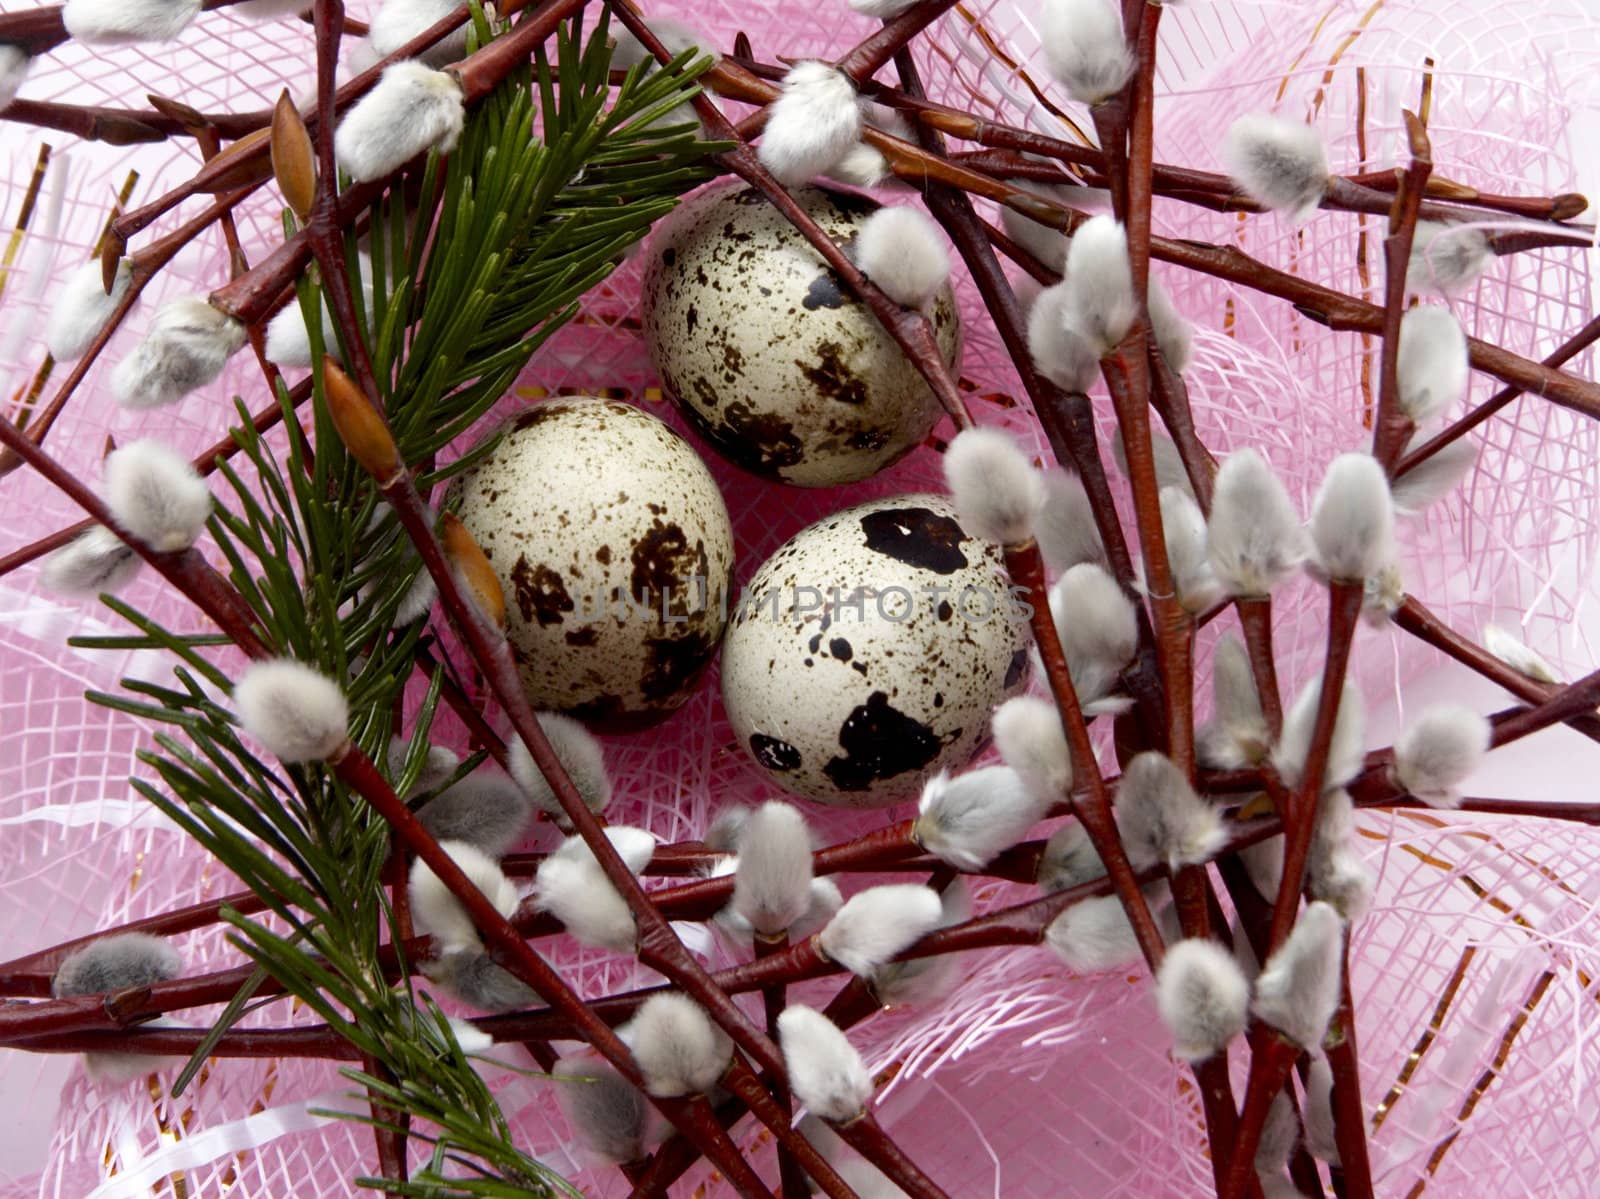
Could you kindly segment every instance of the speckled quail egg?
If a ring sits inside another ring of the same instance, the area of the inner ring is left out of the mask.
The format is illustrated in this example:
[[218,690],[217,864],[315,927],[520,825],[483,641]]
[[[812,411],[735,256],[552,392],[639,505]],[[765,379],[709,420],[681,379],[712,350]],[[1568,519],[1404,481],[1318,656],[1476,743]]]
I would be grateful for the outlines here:
[[[867,478],[921,444],[943,411],[925,381],[871,312],[762,194],[737,183],[704,191],[687,201],[660,226],[652,240],[643,290],[645,338],[663,386],[700,434],[727,459],[764,478],[805,486],[833,486]],[[804,186],[793,193],[802,206],[847,252],[858,228],[879,205],[864,197],[832,189]],[[960,333],[953,294],[947,284],[935,298],[928,313],[944,358],[953,365],[959,354]]]
[[460,517],[487,554],[506,591],[509,638],[529,700],[539,709],[563,711],[614,729],[640,726],[673,711],[687,699],[723,633],[734,554],[730,517],[716,484],[695,451],[661,420],[627,403],[577,396],[545,401],[509,421],[496,448],[452,484]]
[[805,529],[776,551],[745,587],[733,609],[720,665],[724,705],[740,744],[772,779],[787,790],[837,807],[881,807],[911,797],[933,773],[965,764],[987,739],[991,710],[1025,683],[1030,639],[1024,610],[1012,592],[998,547],[966,535],[944,496],[913,494],[880,499],[839,512]]

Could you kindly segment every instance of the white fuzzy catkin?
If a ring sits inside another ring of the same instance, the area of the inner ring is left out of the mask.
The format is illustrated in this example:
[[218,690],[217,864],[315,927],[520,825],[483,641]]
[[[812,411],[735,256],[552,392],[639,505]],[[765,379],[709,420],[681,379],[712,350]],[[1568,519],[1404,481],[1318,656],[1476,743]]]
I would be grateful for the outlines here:
[[437,583],[425,569],[419,569],[395,608],[394,627],[401,628],[422,619],[429,613],[438,597]]
[[[827,169],[830,178],[864,189],[881,186],[904,187],[890,172],[890,163],[877,148],[860,140],[846,151],[844,156]],[[918,141],[905,117],[892,108],[863,96],[855,102],[861,111],[862,125],[906,141]],[[949,255],[943,271],[949,276]],[[878,287],[883,287],[882,280],[878,280]],[[927,258],[928,264],[933,264],[933,259]]]
[[1263,1199],[1304,1199],[1304,1194],[1293,1180],[1284,1174],[1266,1176],[1258,1174],[1257,1179],[1261,1186]]
[[1019,696],[1006,701],[995,710],[991,722],[995,744],[1003,761],[1016,774],[1038,802],[1047,806],[1065,798],[1070,790],[1073,776],[1070,752],[1060,714],[1054,703],[1037,697]]
[[1275,900],[1281,883],[1284,862],[1285,846],[1283,835],[1274,836],[1238,851],[1253,886],[1262,897],[1270,901]]
[[284,762],[293,763],[325,760],[346,742],[349,717],[347,697],[336,682],[315,669],[297,661],[281,658],[256,662],[247,667],[235,685],[232,698],[235,712],[246,732]]
[[1540,682],[1558,684],[1562,681],[1559,675],[1551,664],[1523,641],[1497,625],[1489,624],[1483,628],[1483,647],[1492,655],[1521,674]]
[[643,1093],[621,1076],[612,1066],[594,1054],[585,1052],[560,1058],[552,1070],[555,1097],[579,1145],[596,1161],[612,1165],[639,1160],[646,1154],[650,1107]]
[[1489,722],[1480,714],[1456,704],[1441,704],[1427,708],[1403,729],[1394,746],[1394,777],[1409,794],[1433,807],[1454,809],[1460,802],[1459,785],[1476,769],[1490,745],[1492,731]]
[[1362,620],[1373,627],[1381,628],[1390,622],[1405,597],[1405,584],[1398,563],[1392,559],[1377,572],[1364,580],[1361,613]]
[[[601,743],[577,720],[559,713],[541,712],[536,717],[557,758],[590,811],[600,813],[612,799],[613,790]],[[538,809],[555,816],[565,828],[566,816],[552,789],[519,736],[508,744],[509,768],[512,776]]]
[[446,1018],[446,1026],[457,1047],[466,1055],[481,1055],[489,1053],[495,1045],[494,1036],[485,1032],[472,1022],[452,1016]]
[[1092,504],[1081,480],[1076,474],[1058,466],[1041,472],[1045,495],[1044,504],[1034,522],[1034,532],[1047,569],[1057,577],[1079,563],[1104,564],[1104,552]]
[[1049,925],[1046,932],[1047,943],[1076,974],[1100,973],[1126,966],[1141,958],[1141,950],[1133,929],[1118,898],[1111,895],[1088,899],[1072,905]]
[[1172,869],[1207,862],[1226,840],[1219,815],[1211,805],[1194,791],[1181,770],[1163,753],[1149,751],[1136,755],[1125,767],[1115,804],[1119,831],[1130,860],[1137,871],[1160,861]]
[[1224,590],[1210,563],[1206,519],[1198,504],[1189,494],[1178,488],[1162,487],[1159,496],[1162,523],[1174,585],[1181,605],[1190,613],[1198,614],[1212,607],[1224,597]]
[[1337,456],[1329,467],[1313,504],[1310,526],[1318,567],[1327,578],[1338,581],[1361,581],[1382,571],[1394,558],[1394,506],[1383,467],[1368,453],[1352,452]]
[[[935,1002],[949,993],[960,979],[961,954],[951,953],[889,963],[879,969],[873,977],[872,991],[884,1008],[900,1005],[921,1005]],[[971,915],[971,898],[964,878],[958,875],[941,893],[941,917],[938,928],[948,928],[966,921]]]
[[[673,56],[711,44],[710,39],[686,22],[673,19],[652,17],[646,23],[651,32]],[[610,28],[615,41],[610,63],[612,70],[627,70],[642,62],[655,63],[654,57],[632,32],[616,24]]]
[[[791,943],[802,941],[820,932],[843,906],[843,899],[836,884],[828,877],[812,878],[808,891],[805,911],[788,927],[788,936]],[[716,929],[727,935],[747,954],[750,948],[753,930],[749,924],[730,904],[713,917]],[[712,869],[710,877],[719,877],[734,873],[737,868],[737,858],[730,857],[721,860]]]
[[[1064,231],[1037,221],[1006,205],[999,206],[1001,228],[1010,238],[1046,267],[1059,270],[1064,263],[1067,241]],[[1077,193],[1088,190],[1050,184],[1037,180],[1011,178],[1006,181],[1013,187],[1070,208],[1081,207]]]
[[1036,880],[1042,891],[1052,894],[1105,876],[1106,868],[1083,825],[1075,820],[1059,827],[1047,841],[1039,863]]
[[1174,1039],[1174,1054],[1184,1061],[1199,1062],[1216,1054],[1243,1031],[1248,1021],[1250,986],[1234,957],[1220,944],[1204,938],[1186,938],[1169,947],[1157,975],[1157,1004],[1161,1017]]
[[1113,688],[1121,671],[1131,662],[1137,650],[1138,629],[1135,608],[1114,578],[1098,565],[1084,563],[1069,569],[1050,590],[1049,600],[1051,612],[1079,701],[1085,708],[1106,696]]
[[1330,1065],[1324,1055],[1312,1054],[1305,1083],[1305,1097],[1303,1116],[1306,1149],[1315,1157],[1336,1166],[1340,1164],[1332,1106],[1332,1092],[1333,1082]]
[[198,297],[182,297],[165,303],[156,313],[144,337],[114,369],[111,376],[112,393],[123,407],[140,410],[172,404],[196,389],[216,381],[230,356],[243,346],[246,338],[244,326]]
[[732,853],[737,850],[740,836],[754,810],[737,804],[724,809],[714,817],[700,838],[707,849],[720,853]]
[[[452,0],[384,0],[369,20],[368,41],[379,58],[387,57],[411,40],[453,12],[459,5]],[[470,20],[418,57],[430,66],[439,66],[460,58],[465,54],[467,30],[471,24]]]
[[1023,544],[1031,538],[1033,525],[1046,500],[1042,477],[1010,434],[994,428],[971,428],[961,431],[950,443],[942,459],[945,479],[957,509],[962,528],[971,536],[1005,545]]
[[15,44],[0,44],[0,108],[7,106],[14,98],[25,80],[31,66],[32,60],[25,50]]
[[[264,349],[266,358],[280,367],[308,368],[313,365],[313,351],[303,308],[297,297],[291,297],[290,301],[268,321]],[[337,359],[341,358],[331,307],[325,300],[319,306],[323,351]],[[370,258],[364,253],[358,255],[358,277],[365,310],[371,312],[372,268]]]
[[[1150,440],[1158,487],[1175,487],[1194,498],[1193,487],[1182,457],[1173,441],[1161,433],[1152,431]],[[1113,458],[1120,472],[1131,481],[1125,447],[1119,427],[1114,431],[1111,445]]]
[[1007,766],[991,766],[970,770],[954,778],[942,771],[924,786],[912,835],[919,844],[941,860],[961,870],[979,870],[1001,852],[1022,840],[1032,826],[1044,817],[1052,800],[1027,785],[1019,774]]
[[1154,341],[1170,369],[1180,374],[1186,369],[1192,359],[1193,341],[1193,327],[1177,308],[1164,286],[1153,275],[1149,280],[1147,303],[1147,313]]
[[[230,7],[234,14],[251,21],[263,22],[284,17],[293,17],[309,11],[312,5],[309,0],[246,0]],[[359,73],[360,68],[350,63],[350,56],[346,55],[347,74]]]
[[1237,119],[1227,130],[1222,147],[1222,158],[1229,175],[1241,192],[1266,208],[1285,212],[1295,223],[1305,220],[1320,205],[1330,173],[1323,141],[1316,129],[1298,122],[1261,114],[1248,114]]
[[1247,651],[1237,637],[1227,636],[1218,642],[1212,663],[1213,718],[1197,731],[1196,748],[1203,764],[1215,769],[1230,770],[1258,764],[1270,749],[1271,739],[1262,709]]
[[809,899],[806,913],[790,927],[790,941],[803,940],[820,932],[833,918],[843,905],[843,897],[834,881],[826,877],[814,878],[809,889]]
[[[45,334],[46,349],[58,363],[71,362],[82,356],[105,325],[114,310],[127,294],[132,282],[131,260],[125,258],[119,259],[110,294],[105,291],[102,263],[96,258],[82,265],[62,282],[46,323]],[[0,106],[6,101],[0,96]]]
[[115,592],[136,576],[143,563],[138,554],[109,529],[98,525],[85,531],[46,558],[41,567],[41,582],[46,589],[63,594],[94,594]]
[[1280,1091],[1274,1099],[1264,1122],[1253,1161],[1255,1169],[1263,1176],[1276,1174],[1284,1170],[1299,1138],[1299,1124],[1294,1106],[1288,1095]]
[[[1359,774],[1364,764],[1365,715],[1363,702],[1355,685],[1346,679],[1341,691],[1321,787],[1325,791],[1344,786]],[[1273,764],[1286,785],[1292,788],[1299,785],[1310,747],[1321,690],[1321,681],[1318,677],[1304,688],[1284,718],[1281,736],[1272,756]]]
[[1312,902],[1300,915],[1287,939],[1268,959],[1255,985],[1254,1014],[1303,1048],[1319,1047],[1340,998],[1342,921],[1331,904]]
[[919,884],[891,884],[867,888],[846,901],[817,937],[819,946],[826,956],[860,977],[870,978],[875,970],[938,926],[942,912],[940,896],[930,888]]
[[855,263],[867,277],[897,303],[913,309],[924,309],[946,284],[950,274],[950,260],[940,229],[925,213],[914,207],[899,205],[878,208],[859,227],[852,249]]
[[1355,833],[1355,810],[1353,800],[1348,791],[1341,788],[1327,791],[1319,801],[1310,852],[1313,860],[1317,857],[1348,846]]
[[464,842],[497,859],[525,838],[533,822],[534,810],[525,792],[512,780],[492,770],[480,769],[463,778],[428,802],[417,813],[418,818],[435,839]]
[[51,979],[51,995],[60,998],[116,991],[124,988],[148,986],[174,979],[181,973],[182,961],[176,949],[165,939],[145,933],[130,932],[101,937],[74,951],[62,960]]
[[857,142],[835,163],[826,172],[829,177],[837,181],[859,189],[872,189],[891,181],[891,172],[888,161],[880,151],[865,142]]
[[1467,338],[1458,320],[1447,308],[1437,305],[1421,305],[1408,310],[1402,317],[1396,363],[1399,408],[1414,423],[1423,424],[1440,415],[1466,393],[1470,370]]
[[493,960],[487,952],[477,947],[467,947],[448,953],[425,965],[426,975],[463,1002],[478,1010],[493,1013],[525,1009],[535,1005],[539,997],[535,991]]
[[[100,937],[65,957],[51,979],[51,994],[58,998],[113,992],[128,987],[144,987],[178,978],[183,962],[175,949],[163,938],[141,933],[123,933]],[[160,1066],[152,1054],[88,1052],[84,1055],[87,1077],[97,1085],[119,1085],[142,1079]],[[149,1028],[172,1026],[171,1020],[159,1019],[143,1026]]]
[[1039,372],[1069,393],[1086,393],[1099,375],[1099,353],[1071,322],[1069,306],[1070,292],[1064,281],[1042,290],[1029,311],[1027,333],[1030,354]]
[[804,1005],[792,1004],[777,1018],[777,1030],[792,1093],[813,1114],[832,1123],[846,1122],[862,1114],[872,1094],[873,1083],[862,1059],[843,1032],[824,1015]]
[[[409,881],[409,893],[415,926],[420,933],[435,937],[444,953],[481,947],[482,943],[475,925],[466,908],[423,859],[419,858],[412,863]],[[458,841],[440,841],[440,846],[501,915],[508,918],[517,910],[519,897],[515,886],[500,869],[495,860],[474,846]]]
[[[652,859],[657,842],[654,834],[643,828],[612,824],[603,830],[606,838],[628,869],[635,874],[642,872]],[[574,835],[566,838],[550,857],[562,860],[599,865],[592,851],[581,835]]]
[[1462,292],[1479,278],[1493,260],[1494,255],[1484,230],[1423,220],[1416,223],[1406,280],[1409,287],[1420,290],[1426,287],[1446,295]]
[[759,936],[774,937],[786,931],[810,909],[813,864],[810,834],[804,817],[795,806],[779,801],[769,801],[750,813],[738,835],[739,856],[731,905]]
[[376,85],[348,110],[335,131],[335,150],[339,165],[358,183],[382,178],[429,149],[446,155],[454,149],[464,126],[465,113],[463,92],[453,76],[411,59],[388,65]]
[[850,8],[856,12],[868,16],[881,19],[888,19],[896,16],[912,7],[920,0],[848,0]]
[[818,1150],[822,1156],[835,1170],[858,1199],[909,1199],[905,1192],[889,1180],[874,1166],[851,1150],[831,1127],[814,1115],[807,1115],[798,1126],[799,1133]]
[[703,1008],[684,995],[670,992],[652,995],[617,1033],[633,1053],[649,1095],[670,1098],[709,1091],[724,1073],[732,1057],[732,1043],[727,1034],[710,1020]]
[[140,42],[164,42],[177,37],[201,11],[201,0],[68,0],[61,12],[62,23],[74,40],[90,45],[113,45]]
[[190,548],[199,537],[212,510],[212,496],[205,482],[187,459],[154,439],[139,439],[115,450],[104,459],[103,476],[106,503],[119,526],[156,552],[174,552]]
[[1477,463],[1480,447],[1474,439],[1464,437],[1448,444],[1391,482],[1391,494],[1396,513],[1403,516],[1416,515],[1453,492]]
[[1045,0],[1040,16],[1040,38],[1047,68],[1065,87],[1074,100],[1089,104],[1097,104],[1120,91],[1132,72],[1134,64],[1125,40],[1120,9],[1108,0]]
[[1065,278],[1067,319],[1101,356],[1108,353],[1129,334],[1138,311],[1133,290],[1125,227],[1111,215],[1099,215],[1085,222],[1070,239],[1066,259]]
[[1370,906],[1375,880],[1365,863],[1350,848],[1340,847],[1314,856],[1308,865],[1307,889],[1313,898],[1327,902],[1336,909],[1347,922],[1353,922],[1363,917]]
[[[581,837],[572,837],[541,863],[536,874],[536,897],[539,908],[552,914],[578,941],[622,953],[634,952],[638,931],[630,908],[611,883]],[[654,839],[647,831],[612,825],[605,832],[632,872],[637,873],[647,865],[654,848]]]
[[778,180],[788,186],[796,186],[830,170],[860,141],[862,120],[855,89],[847,77],[824,62],[808,61],[795,65],[784,78],[781,95],[769,107],[769,118],[758,147],[758,158]]
[[1300,519],[1281,481],[1257,452],[1247,448],[1230,454],[1217,473],[1207,535],[1211,565],[1220,583],[1234,596],[1265,596],[1297,570],[1306,558],[1307,545]]

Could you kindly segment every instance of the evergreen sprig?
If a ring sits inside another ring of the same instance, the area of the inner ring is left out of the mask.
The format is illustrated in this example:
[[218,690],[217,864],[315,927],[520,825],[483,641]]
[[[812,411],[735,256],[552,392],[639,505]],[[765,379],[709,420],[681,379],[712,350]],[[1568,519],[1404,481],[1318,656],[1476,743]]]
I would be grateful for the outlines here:
[[[400,452],[435,484],[465,464],[433,469],[437,454],[476,426],[540,347],[684,191],[707,178],[705,144],[693,123],[673,123],[709,62],[687,54],[659,71],[641,64],[613,87],[605,18],[587,36],[576,19],[557,30],[554,63],[542,52],[474,109],[453,155],[437,157],[374,202],[364,228],[346,231],[346,260],[364,342]],[[426,1166],[409,1180],[360,1180],[403,1195],[546,1196],[574,1194],[561,1179],[516,1146],[504,1117],[437,1006],[385,975],[380,950],[400,941],[384,885],[391,844],[387,827],[358,796],[321,765],[289,767],[260,760],[240,738],[235,718],[218,696],[232,690],[215,635],[174,632],[122,600],[104,600],[137,631],[133,635],[78,639],[84,647],[166,649],[178,659],[173,687],[126,679],[121,694],[90,693],[95,703],[164,726],[141,757],[160,781],[131,784],[261,897],[284,931],[225,910],[234,942],[261,967],[220,1016],[213,1039],[249,1010],[259,984],[269,976],[314,1011],[370,1064],[346,1073],[373,1102],[416,1123],[404,1131],[432,1147]],[[414,672],[423,623],[397,628],[396,611],[418,568],[409,544],[365,473],[347,455],[329,421],[318,375],[310,442],[281,383],[287,446],[280,451],[253,430],[242,401],[235,437],[247,466],[217,465],[231,501],[218,507],[208,527],[265,645],[346,682],[354,743],[384,764],[401,698]],[[419,778],[444,675],[435,669],[402,762],[391,763],[391,784],[404,795]],[[312,273],[298,285],[315,361],[322,355],[322,289]],[[475,4],[472,40],[481,43],[499,34]],[[187,1086],[210,1047],[196,1052],[173,1089]],[[370,256],[370,294],[359,276],[362,252]],[[339,1116],[382,1125],[380,1116],[340,1111]],[[340,347],[349,358],[351,330],[339,329]]]

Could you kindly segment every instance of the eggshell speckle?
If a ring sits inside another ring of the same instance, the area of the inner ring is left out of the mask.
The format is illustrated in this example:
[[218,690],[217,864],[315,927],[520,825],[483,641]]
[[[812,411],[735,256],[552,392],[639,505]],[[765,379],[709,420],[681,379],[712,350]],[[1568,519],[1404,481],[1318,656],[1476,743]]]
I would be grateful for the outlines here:
[[649,413],[620,402],[578,396],[545,401],[507,423],[497,448],[453,484],[459,516],[482,546],[506,590],[509,638],[529,700],[539,709],[562,711],[612,727],[642,725],[673,711],[687,699],[722,635],[734,554],[730,521],[722,496],[702,461],[683,439]]
[[[662,384],[701,435],[729,460],[765,478],[805,486],[830,486],[866,479],[922,442],[943,411],[922,377],[878,321],[760,192],[735,184],[703,191],[676,210],[654,234],[643,288],[645,336]],[[806,187],[794,190],[795,199],[847,252],[859,226],[879,206],[869,199],[837,190]],[[960,335],[953,294],[946,284],[928,312],[942,353],[953,366],[959,356]]]
[[773,780],[788,790],[837,807],[881,807],[911,797],[933,773],[965,764],[986,740],[992,708],[1024,686],[1030,640],[1023,608],[1013,596],[998,547],[965,535],[946,496],[917,494],[885,498],[845,510],[803,530],[773,554],[748,584],[734,609],[722,656],[723,703],[741,745]]

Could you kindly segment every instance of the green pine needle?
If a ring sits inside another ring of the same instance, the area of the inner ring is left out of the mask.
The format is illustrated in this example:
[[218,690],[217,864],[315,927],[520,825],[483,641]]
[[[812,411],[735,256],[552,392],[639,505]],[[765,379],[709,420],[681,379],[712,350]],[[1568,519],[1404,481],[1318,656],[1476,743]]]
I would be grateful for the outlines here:
[[[554,69],[542,51],[470,112],[459,145],[446,161],[433,154],[415,180],[378,198],[362,235],[349,231],[344,253],[365,345],[400,452],[430,487],[466,467],[476,453],[439,469],[434,456],[475,428],[537,351],[684,192],[711,177],[705,144],[685,107],[710,60],[685,55],[658,70],[641,63],[612,88],[606,20],[586,35],[577,19],[555,33]],[[432,1149],[428,1162],[410,1181],[360,1179],[362,1184],[409,1196],[571,1196],[571,1187],[517,1146],[506,1120],[437,1006],[383,975],[379,949],[395,935],[384,880],[391,845],[388,827],[327,769],[264,763],[244,744],[225,699],[235,658],[214,633],[174,632],[122,600],[104,600],[136,633],[75,639],[83,648],[167,650],[176,658],[174,687],[124,679],[123,695],[89,694],[104,707],[158,726],[153,749],[140,754],[159,779],[130,784],[265,900],[273,925],[224,911],[232,942],[258,964],[177,1081],[179,1094],[233,1022],[271,1000],[254,998],[267,977],[304,1003],[379,1070],[346,1072],[368,1099],[409,1118],[411,1135]],[[328,420],[318,377],[310,430],[304,430],[280,382],[286,448],[278,449],[253,429],[242,401],[234,434],[243,462],[217,466],[226,498],[209,530],[265,644],[347,683],[353,741],[385,771],[395,712],[415,669],[424,626],[396,627],[396,611],[420,566],[396,519],[342,447]],[[420,775],[447,665],[436,669],[391,783],[405,795]],[[314,357],[351,346],[323,347],[322,290],[313,270],[297,286]],[[487,42],[498,32],[474,3],[473,42]],[[335,1115],[382,1126],[364,1109]],[[360,275],[360,255],[370,258],[370,293]],[[476,754],[457,771],[458,778],[482,762]]]

